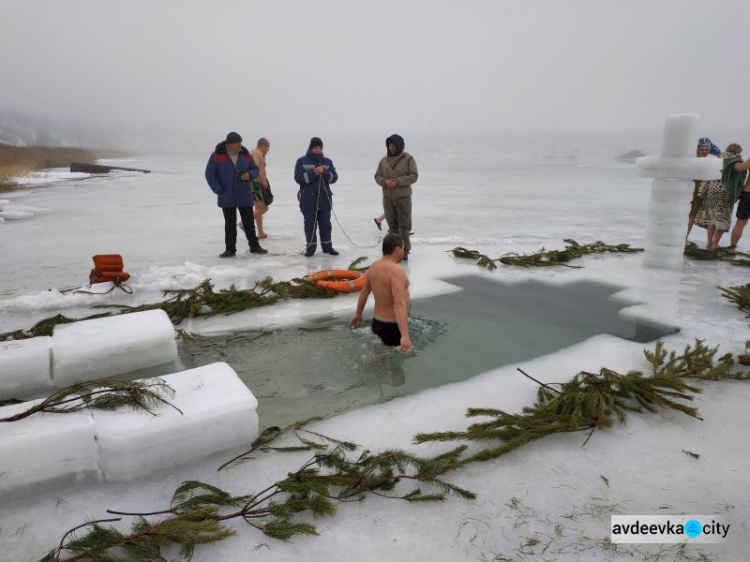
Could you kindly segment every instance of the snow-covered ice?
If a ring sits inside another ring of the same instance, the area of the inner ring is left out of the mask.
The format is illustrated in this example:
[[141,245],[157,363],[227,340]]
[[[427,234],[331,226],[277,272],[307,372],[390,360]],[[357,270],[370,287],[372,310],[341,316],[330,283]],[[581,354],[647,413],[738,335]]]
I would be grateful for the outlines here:
[[[696,400],[703,422],[670,412],[630,417],[627,425],[596,433],[584,448],[580,433],[539,440],[499,460],[458,471],[448,479],[477,493],[476,502],[452,498],[440,505],[414,505],[373,497],[361,503],[340,505],[338,515],[316,521],[321,535],[283,543],[269,539],[251,527],[235,522],[240,536],[196,550],[196,562],[256,558],[260,560],[442,560],[542,559],[542,555],[561,560],[634,560],[660,548],[621,544],[615,552],[606,548],[611,514],[715,513],[725,515],[732,525],[729,542],[689,551],[695,560],[701,552],[713,560],[743,560],[750,535],[747,429],[750,384],[741,382],[703,383],[704,392]],[[380,191],[371,177],[383,152],[382,138],[329,139],[324,148],[341,175],[334,191],[333,243],[342,255],[303,257],[304,240],[291,169],[308,144],[271,139],[269,177],[276,198],[265,219],[268,256],[241,254],[228,262],[217,257],[223,249],[223,220],[202,174],[209,153],[191,156],[148,156],[136,164],[154,173],[58,184],[24,194],[24,204],[52,210],[29,221],[8,221],[0,224],[0,332],[18,329],[55,314],[86,316],[94,304],[139,304],[161,300],[164,289],[191,288],[208,277],[218,287],[248,288],[267,274],[281,281],[326,268],[344,268],[357,257],[377,258],[379,234],[371,220],[380,212]],[[668,348],[680,349],[697,337],[734,353],[742,351],[748,335],[748,320],[716,288],[747,283],[747,271],[726,263],[687,261],[677,271],[642,268],[643,254],[589,256],[577,262],[584,269],[556,268],[525,269],[502,266],[491,273],[451,256],[447,251],[459,245],[491,256],[563,247],[563,239],[644,245],[651,182],[613,157],[634,148],[655,155],[662,139],[549,137],[541,139],[430,139],[404,136],[421,172],[414,190],[414,248],[407,267],[413,300],[456,289],[449,278],[469,273],[512,284],[531,279],[557,284],[589,279],[622,287],[615,297],[639,303],[621,312],[680,327],[680,332],[665,339]],[[535,401],[536,386],[516,372],[517,366],[544,382],[563,382],[581,370],[647,369],[642,345],[602,334],[564,350],[526,362],[497,368],[470,379],[317,422],[316,431],[360,443],[371,451],[394,446],[429,456],[452,446],[412,444],[416,432],[465,429],[467,407],[491,407],[516,412]],[[56,545],[64,532],[90,518],[106,517],[106,509],[153,511],[166,508],[177,484],[197,478],[238,494],[257,492],[304,463],[305,455],[266,455],[218,474],[215,469],[232,455],[226,452],[126,483],[110,482],[64,487],[0,505],[0,543],[8,560],[34,560]],[[195,319],[177,327],[201,333],[283,327],[328,318],[346,322],[354,310],[356,294],[323,301],[294,301],[232,315]],[[84,284],[93,254],[122,253],[136,294],[67,295],[57,289]],[[687,222],[689,197],[673,210]],[[693,228],[692,239],[703,246],[704,231]],[[736,140],[711,135],[721,146]],[[698,461],[682,451],[701,454]]]

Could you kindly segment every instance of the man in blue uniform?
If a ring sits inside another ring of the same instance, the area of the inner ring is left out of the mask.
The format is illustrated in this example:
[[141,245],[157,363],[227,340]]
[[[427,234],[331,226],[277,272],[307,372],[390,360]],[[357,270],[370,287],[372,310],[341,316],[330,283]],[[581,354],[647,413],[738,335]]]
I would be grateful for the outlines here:
[[331,238],[332,228],[330,219],[332,206],[332,192],[329,186],[337,181],[338,175],[332,161],[323,155],[323,141],[317,137],[312,137],[306,155],[298,159],[295,166],[294,179],[300,186],[299,199],[301,211],[304,217],[304,229],[307,242],[305,256],[310,257],[315,254],[317,247],[317,229],[320,233],[322,251],[332,255],[340,254],[333,248]]

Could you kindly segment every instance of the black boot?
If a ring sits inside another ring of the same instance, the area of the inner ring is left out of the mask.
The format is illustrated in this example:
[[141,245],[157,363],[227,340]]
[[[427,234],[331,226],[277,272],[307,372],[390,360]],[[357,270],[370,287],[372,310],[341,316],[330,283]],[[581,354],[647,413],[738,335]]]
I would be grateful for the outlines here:
[[323,252],[334,256],[339,255],[339,252],[335,250],[335,249],[331,247],[332,248],[324,249],[323,248]]
[[258,245],[254,246],[250,248],[249,252],[253,254],[267,254],[268,252],[269,251],[263,248],[258,244]]
[[308,249],[306,250],[304,255],[307,257],[312,257],[315,253],[316,249],[312,247],[308,247]]
[[226,250],[226,251],[220,254],[219,257],[222,258],[234,257],[236,255],[236,251],[232,250]]

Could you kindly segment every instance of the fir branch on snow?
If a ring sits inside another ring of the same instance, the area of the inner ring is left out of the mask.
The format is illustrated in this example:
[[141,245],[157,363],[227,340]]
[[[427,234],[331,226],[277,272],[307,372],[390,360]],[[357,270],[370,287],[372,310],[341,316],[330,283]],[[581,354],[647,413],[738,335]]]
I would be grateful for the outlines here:
[[[43,336],[51,336],[55,326],[75,322],[79,320],[69,318],[60,313],[56,316],[44,319],[38,322],[27,330],[20,330],[0,334],[0,342],[5,341],[19,340]],[[112,313],[104,313],[87,317],[86,319],[93,319],[112,315]]]
[[561,266],[575,268],[580,268],[584,266],[573,266],[566,263],[572,260],[590,254],[613,253],[631,253],[642,252],[643,248],[631,248],[628,244],[608,245],[600,241],[590,244],[582,245],[571,239],[565,239],[566,246],[565,250],[547,250],[543,248],[538,252],[531,254],[518,254],[512,253],[506,254],[497,259],[493,259],[475,250],[471,250],[461,247],[454,248],[451,252],[458,258],[477,260],[477,265],[493,270],[497,268],[496,262],[511,266],[536,267]]
[[[253,289],[245,291],[236,289],[233,285],[229,288],[216,292],[209,278],[193,289],[163,290],[164,302],[138,306],[116,305],[101,305],[94,308],[118,308],[120,313],[127,313],[158,309],[164,310],[174,324],[180,324],[184,319],[200,316],[211,316],[222,313],[230,314],[251,308],[272,304],[281,298],[275,295],[269,295],[272,289],[260,286],[257,282]],[[257,291],[259,285],[261,290]]]
[[733,265],[742,266],[750,266],[750,254],[737,251],[733,253],[728,253],[729,247],[723,247],[713,250],[709,250],[697,247],[691,243],[691,245],[685,246],[684,255],[689,258],[701,261],[726,261]]
[[[270,427],[256,440],[251,451],[283,451],[295,448],[271,446],[284,435],[292,435],[302,443],[302,449],[312,451],[314,455],[298,469],[256,493],[243,496],[234,496],[217,487],[199,481],[187,481],[177,488],[167,509],[155,512],[137,513],[108,510],[112,514],[133,518],[129,532],[125,533],[112,527],[103,527],[101,523],[120,519],[94,521],[78,527],[65,534],[60,544],[44,558],[42,562],[101,561],[126,560],[136,562],[163,560],[163,549],[180,549],[176,560],[189,561],[197,545],[215,543],[236,534],[225,526],[224,521],[240,519],[272,538],[287,540],[297,535],[318,535],[315,525],[298,518],[309,514],[315,518],[335,515],[337,502],[361,501],[370,494],[413,502],[442,501],[449,494],[456,494],[467,499],[474,499],[473,493],[443,480],[442,476],[458,466],[465,445],[431,458],[425,458],[397,450],[388,450],[375,454],[366,450],[354,455],[358,445],[329,437],[307,429],[298,423],[283,429]],[[402,482],[413,482],[413,488],[402,495],[394,492]],[[437,489],[426,495],[420,487],[426,485]],[[118,558],[121,552],[127,558]]]
[[607,368],[600,369],[599,373],[580,372],[568,382],[553,386],[540,384],[537,401],[532,407],[525,407],[519,415],[490,408],[469,408],[466,417],[489,417],[490,421],[472,424],[465,431],[426,433],[418,434],[414,440],[418,443],[433,441],[465,441],[500,442],[474,454],[462,462],[468,463],[490,460],[515,450],[526,443],[552,434],[580,431],[592,431],[626,423],[628,413],[645,411],[653,413],[661,409],[672,409],[701,420],[698,410],[688,404],[701,389],[687,383],[689,379],[704,380],[748,379],[748,374],[735,371],[731,353],[717,358],[718,346],[710,349],[700,339],[692,346],[687,346],[683,353],[667,352],[662,341],[657,342],[653,351],[645,350],[644,354],[653,371],[648,375],[640,371],[631,371],[624,375]]
[[317,298],[332,298],[336,296],[334,292],[319,288],[313,283],[303,278],[295,278],[290,281],[274,282],[269,276],[259,283],[260,286],[267,288],[274,294],[283,299],[300,298],[298,299]]
[[741,364],[746,366],[750,366],[750,341],[746,341],[745,346],[744,353],[737,356],[737,361]]
[[357,267],[362,263],[368,258],[365,256],[361,256],[348,265],[347,270],[354,271],[358,271],[364,273],[368,270],[370,266]]
[[[750,373],[734,371],[734,360],[732,354],[728,353],[716,358],[719,346],[712,348],[707,347],[703,340],[696,339],[694,346],[687,345],[682,354],[678,355],[675,351],[667,352],[661,339],[656,342],[654,351],[644,350],[644,354],[647,360],[652,366],[652,377],[661,377],[691,378],[701,380],[724,380],[728,379],[743,380],[750,379]],[[749,344],[746,343],[746,351]]]
[[735,286],[727,288],[719,287],[723,297],[724,297],[736,304],[739,309],[750,316],[750,286],[746,285],[742,285],[740,286]]
[[[310,451],[316,448],[325,448],[325,446],[317,443],[306,441],[300,434],[306,424],[319,420],[320,418],[311,418],[304,421],[296,422],[284,428],[276,426],[272,426],[264,430],[252,444],[250,449],[225,462],[216,470],[220,471],[233,464],[238,463],[245,462],[252,459],[253,455],[256,451],[267,452],[271,451],[282,452],[289,452]],[[299,446],[271,447],[272,444],[284,435],[292,432],[300,441],[303,444]],[[356,445],[346,443],[345,447],[356,448]],[[336,441],[337,444],[344,444],[340,441]]]
[[483,254],[482,254],[475,250],[471,250],[461,247],[457,247],[450,251],[456,258],[477,260],[477,266],[484,267],[489,270],[493,270],[497,268],[495,262],[500,260],[494,259],[494,260]]
[[536,253],[528,255],[521,255],[507,254],[499,259],[502,264],[526,267],[539,266],[543,267],[561,265],[568,267],[583,267],[581,266],[571,266],[566,264],[574,259],[591,254],[614,253],[631,253],[642,252],[643,248],[631,248],[628,244],[608,245],[600,241],[594,243],[582,245],[571,239],[565,239],[566,246],[565,250],[547,250],[543,249]]
[[44,400],[22,412],[6,418],[0,418],[0,422],[12,422],[21,420],[41,412],[62,414],[90,410],[113,411],[125,408],[129,408],[137,412],[145,412],[155,415],[153,409],[162,404],[167,405],[182,413],[179,409],[168,401],[166,397],[171,398],[175,391],[161,379],[154,379],[143,381],[126,381],[101,379],[80,382],[56,392]]

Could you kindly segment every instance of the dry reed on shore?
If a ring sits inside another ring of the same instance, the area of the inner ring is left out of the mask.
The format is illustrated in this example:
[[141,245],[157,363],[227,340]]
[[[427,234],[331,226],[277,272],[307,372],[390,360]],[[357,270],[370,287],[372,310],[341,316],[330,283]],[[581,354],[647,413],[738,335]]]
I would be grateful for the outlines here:
[[8,191],[18,187],[13,181],[14,177],[23,176],[47,168],[66,167],[75,161],[93,163],[96,159],[111,156],[122,156],[111,151],[96,151],[88,149],[69,147],[32,146],[22,147],[0,143],[0,191]]

